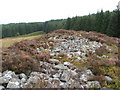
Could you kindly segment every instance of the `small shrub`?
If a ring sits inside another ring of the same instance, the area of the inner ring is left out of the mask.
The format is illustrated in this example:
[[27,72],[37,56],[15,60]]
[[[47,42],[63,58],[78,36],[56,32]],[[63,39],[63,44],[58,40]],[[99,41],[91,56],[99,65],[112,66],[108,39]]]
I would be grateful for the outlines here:
[[76,32],[72,30],[59,29],[54,31],[53,30],[52,34],[56,34],[59,35],[57,34],[61,35],[65,34],[66,35],[74,35]]
[[38,54],[34,56],[38,61],[44,61],[49,62],[50,56],[50,54]]
[[32,88],[50,88],[51,86],[52,85],[48,82],[44,80],[38,80],[38,82],[34,84],[34,87]]
[[75,60],[71,62],[78,68],[82,70],[86,69],[86,66],[84,62],[82,61]]
[[107,50],[105,46],[100,46],[102,47],[97,48],[95,51],[96,54],[100,56],[104,55],[109,52],[108,48]]
[[55,45],[51,42],[50,41],[49,46],[53,47]]
[[87,79],[90,81],[99,81],[101,83],[99,84],[103,86],[106,82],[105,81],[105,77],[101,75],[97,75],[95,76],[91,76]]
[[6,50],[2,51],[2,55],[8,55],[9,53],[8,54],[9,49],[4,49]]
[[95,75],[101,75],[105,74],[106,71],[105,68],[107,69],[108,68],[111,66],[112,66],[116,65],[109,60],[107,60],[103,58],[94,59],[93,57],[89,57],[86,61],[86,65],[85,63],[86,67],[87,67],[91,69]]
[[29,48],[28,52],[32,55],[38,54],[37,50],[30,48]]
[[87,51],[87,56],[89,57],[94,55],[95,53],[91,51]]
[[58,57],[62,57],[63,58],[67,57],[67,54],[63,53],[59,53],[58,56]]
[[71,60],[66,58],[61,58],[63,59],[55,58],[61,61],[62,62],[71,62]]
[[98,33],[94,31],[87,32],[85,31],[80,31],[81,35],[85,38],[88,38],[89,40],[96,41],[103,43],[106,43],[108,45],[118,45],[120,43],[120,39],[119,38],[111,37],[108,36],[104,34]]
[[120,67],[120,60],[118,59],[111,59],[110,61],[111,63],[115,63],[115,65]]
[[17,73],[26,73],[27,74],[32,71],[39,71],[40,70],[40,66],[38,61],[34,59],[29,55],[23,52],[18,51],[19,53],[20,54],[10,55],[3,55],[2,60],[2,64],[3,68],[2,69],[3,71],[7,70],[11,70]]
[[110,88],[119,88],[120,90],[120,76],[119,71],[120,73],[120,68],[115,66],[108,68],[108,70],[106,70],[106,74],[111,77],[112,77],[113,81],[112,79],[112,82],[106,84],[108,85],[105,85],[105,87]]

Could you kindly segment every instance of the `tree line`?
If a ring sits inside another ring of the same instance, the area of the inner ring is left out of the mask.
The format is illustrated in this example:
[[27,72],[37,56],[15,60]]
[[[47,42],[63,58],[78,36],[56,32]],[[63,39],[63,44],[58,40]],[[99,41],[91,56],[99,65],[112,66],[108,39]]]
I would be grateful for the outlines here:
[[118,37],[120,37],[120,13],[119,9],[115,9],[117,10],[113,10],[112,12],[108,11],[103,12],[103,10],[99,11],[95,14],[91,14],[83,16],[76,16],[71,18],[69,17],[66,19],[50,20],[51,21],[42,22],[26,23],[17,23],[3,24],[2,27],[2,38],[8,37],[12,37],[22,35],[27,34],[38,31],[45,31],[43,32],[47,33],[54,30],[59,29],[75,30],[78,31],[82,30],[87,31],[94,31],[106,34],[109,36]]

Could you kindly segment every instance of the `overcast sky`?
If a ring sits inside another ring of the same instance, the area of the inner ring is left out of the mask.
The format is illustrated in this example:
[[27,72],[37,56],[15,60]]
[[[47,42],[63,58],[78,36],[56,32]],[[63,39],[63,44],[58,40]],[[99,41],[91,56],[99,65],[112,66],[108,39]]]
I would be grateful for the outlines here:
[[111,11],[115,9],[116,9],[117,3],[118,5],[119,0],[0,0],[0,24],[12,23],[25,22],[41,22],[53,19],[63,19],[68,17],[72,17],[77,15],[78,16],[88,15],[90,13],[95,13],[99,10],[103,9],[103,11],[109,10]]

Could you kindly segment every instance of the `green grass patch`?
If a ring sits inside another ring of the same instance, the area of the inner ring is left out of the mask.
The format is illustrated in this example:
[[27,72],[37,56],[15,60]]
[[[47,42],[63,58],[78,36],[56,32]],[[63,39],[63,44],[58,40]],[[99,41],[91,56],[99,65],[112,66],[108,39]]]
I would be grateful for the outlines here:
[[12,37],[1,39],[0,38],[1,45],[0,43],[0,48],[5,48],[10,46],[17,42],[19,42],[23,40],[31,40],[37,38],[39,38],[41,35],[46,34],[42,31],[37,31],[39,32],[34,32],[29,34],[17,36],[18,37]]
[[46,33],[42,31],[37,31],[39,32],[35,32],[28,34],[17,36],[18,37],[25,37],[34,36],[44,34]]

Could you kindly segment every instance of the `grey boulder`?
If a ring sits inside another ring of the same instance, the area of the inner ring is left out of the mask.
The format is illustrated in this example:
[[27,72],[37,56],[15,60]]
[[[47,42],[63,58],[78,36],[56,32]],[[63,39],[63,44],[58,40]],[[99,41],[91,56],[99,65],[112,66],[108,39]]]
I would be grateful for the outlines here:
[[68,69],[66,65],[65,67],[63,64],[59,64],[52,67],[55,69],[59,69],[66,70]]

